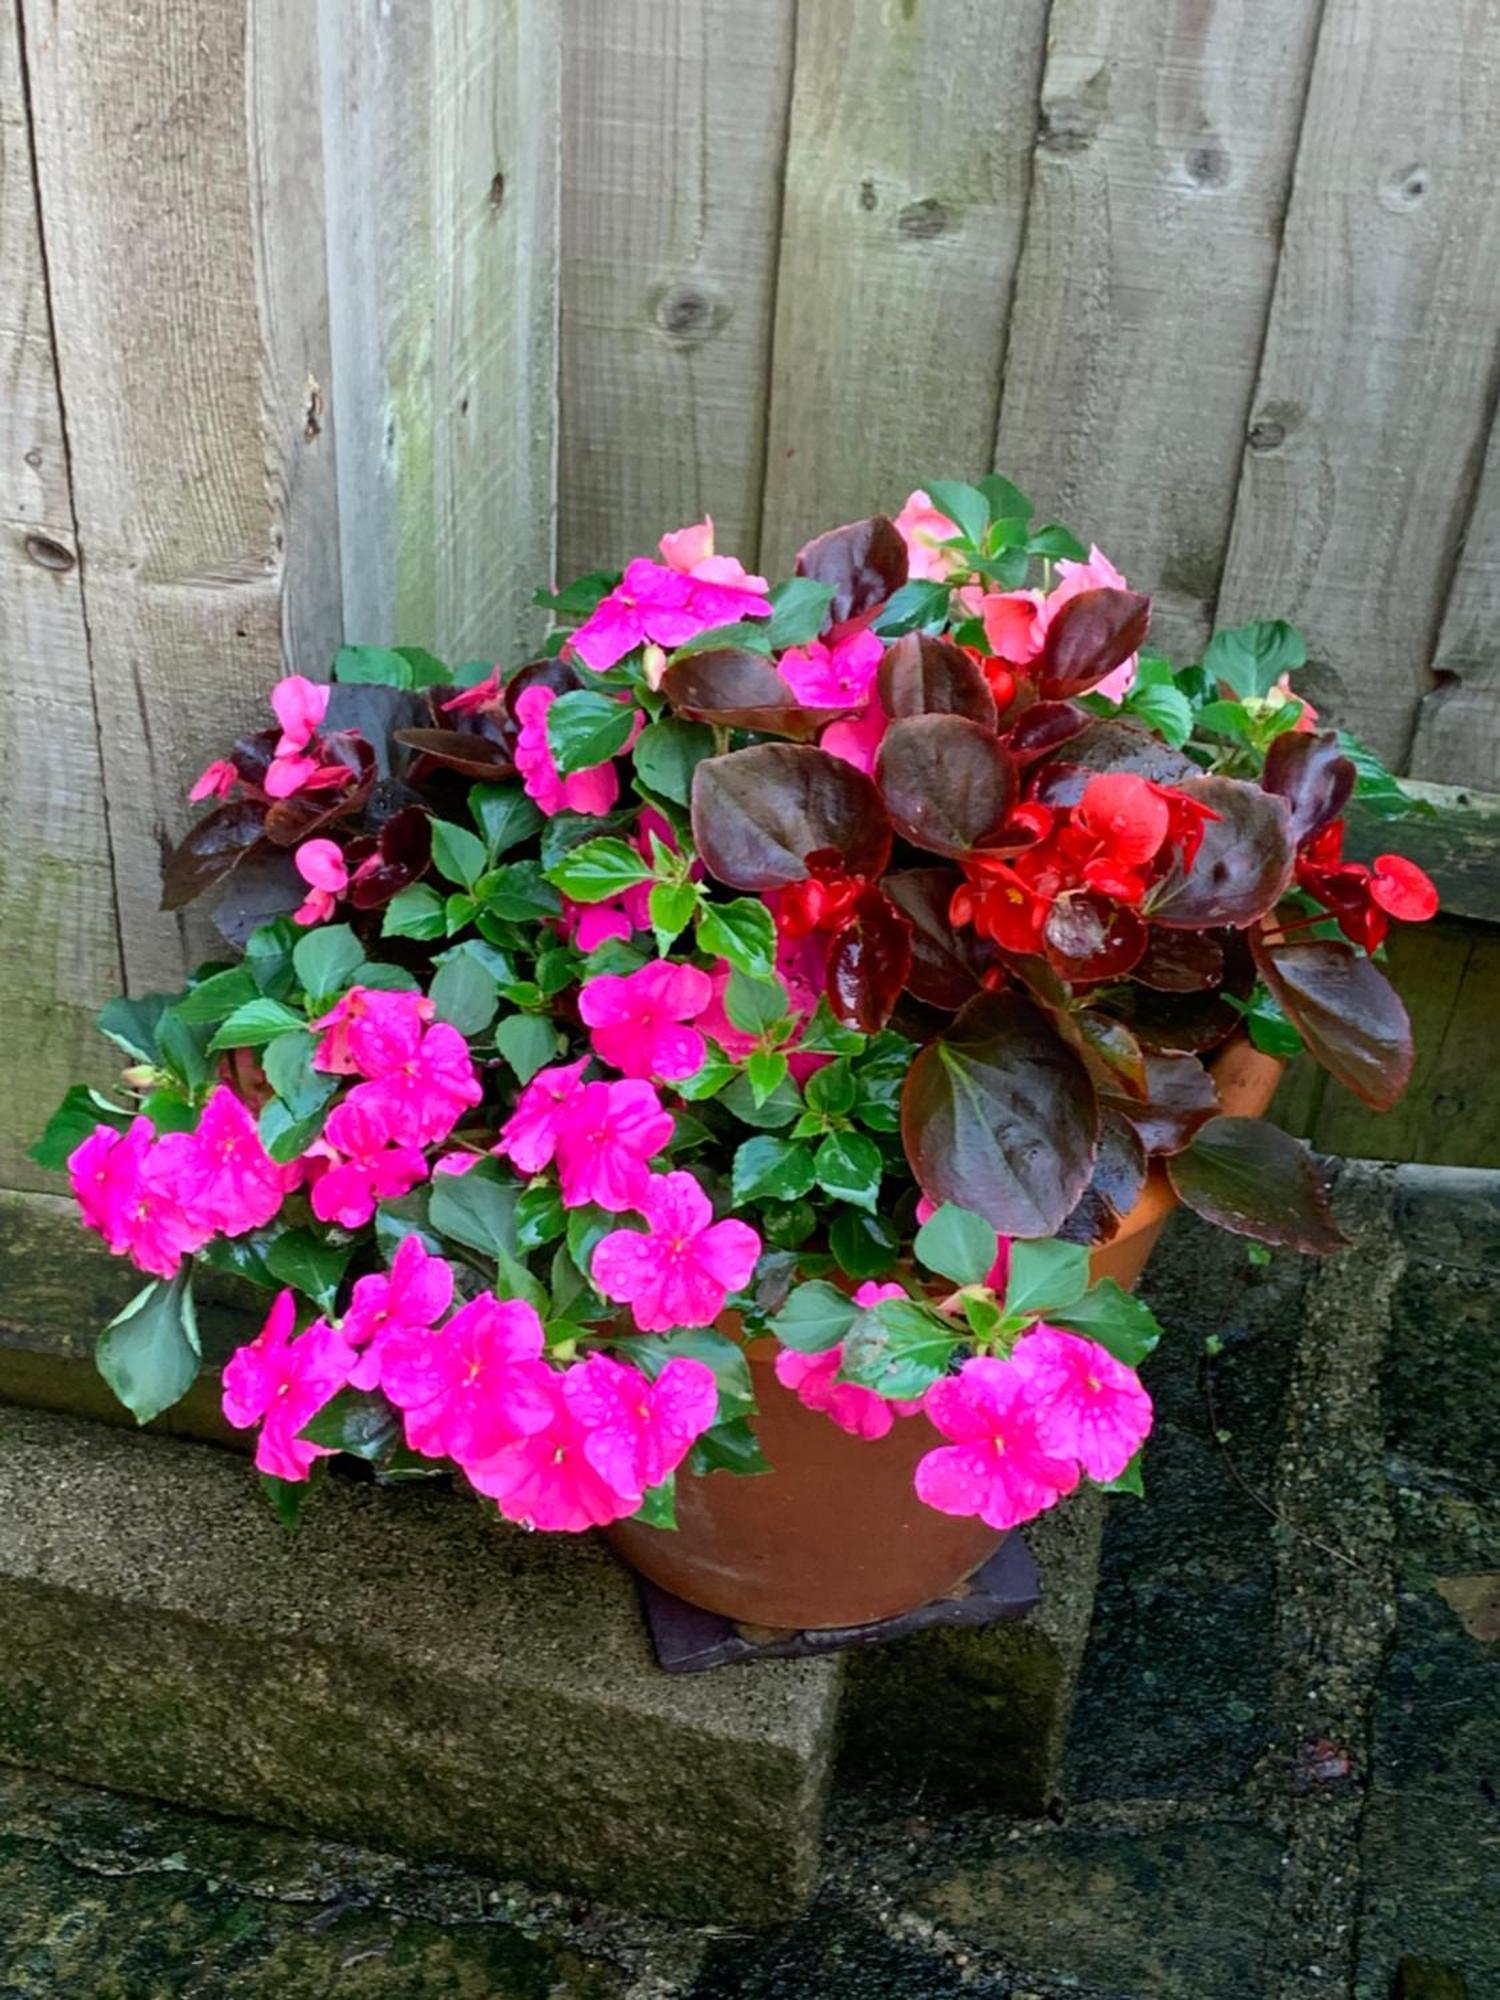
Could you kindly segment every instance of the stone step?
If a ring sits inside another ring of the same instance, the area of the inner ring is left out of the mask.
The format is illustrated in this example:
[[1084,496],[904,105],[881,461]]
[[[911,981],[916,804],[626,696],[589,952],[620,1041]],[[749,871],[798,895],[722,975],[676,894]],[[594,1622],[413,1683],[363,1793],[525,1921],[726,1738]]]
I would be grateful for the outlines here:
[[412,1852],[448,1855],[627,1908],[748,1926],[792,1915],[812,1893],[841,1674],[838,1661],[779,1661],[702,1677],[667,1678],[652,1664],[631,1578],[595,1539],[524,1534],[455,1495],[331,1478],[292,1534],[279,1525],[241,1458],[206,1445],[142,1436],[40,1411],[0,1409],[0,1758],[72,1778]]

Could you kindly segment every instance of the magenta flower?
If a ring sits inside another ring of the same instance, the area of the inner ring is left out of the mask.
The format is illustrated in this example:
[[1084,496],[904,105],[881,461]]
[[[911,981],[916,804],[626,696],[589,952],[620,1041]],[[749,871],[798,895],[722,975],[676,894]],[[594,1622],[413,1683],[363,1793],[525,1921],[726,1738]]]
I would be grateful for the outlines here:
[[370,1079],[382,1077],[417,1059],[424,1027],[433,1017],[433,1003],[422,994],[357,986],[349,989],[332,1009],[312,1024],[324,1033],[314,1057],[314,1067],[329,1073],[357,1074]]
[[703,1065],[707,1049],[700,1032],[681,1025],[703,1013],[713,997],[709,976],[693,966],[658,959],[627,975],[600,975],[584,983],[579,995],[579,1015],[591,1029],[595,1053],[630,1078],[676,1080],[692,1075]]
[[355,774],[349,766],[338,762],[325,762],[319,757],[304,752],[293,755],[273,757],[264,777],[264,789],[268,797],[282,799],[304,790],[330,789],[352,782]]
[[595,1353],[566,1372],[562,1382],[564,1401],[583,1435],[583,1449],[590,1466],[621,1497],[637,1507],[646,1489],[660,1484],[681,1464],[696,1438],[715,1423],[719,1395],[713,1371],[703,1362],[684,1357],[671,1358],[653,1382],[636,1368]]
[[557,697],[553,689],[534,683],[522,690],[514,705],[520,728],[513,754],[515,766],[522,777],[525,791],[548,817],[566,809],[593,817],[609,813],[619,794],[619,779],[612,760],[561,776],[553,758],[547,731],[547,713]]
[[518,1171],[530,1177],[539,1173],[552,1161],[568,1117],[568,1106],[576,1100],[582,1089],[582,1076],[591,1059],[587,1055],[571,1064],[553,1066],[538,1072],[522,1090],[510,1118],[503,1124],[494,1152],[509,1159]]
[[861,715],[830,723],[819,739],[819,746],[829,754],[846,762],[868,775],[872,774],[881,744],[890,722],[877,694],[872,693]]
[[595,672],[604,672],[648,640],[669,650],[718,625],[771,614],[764,579],[747,575],[733,558],[700,557],[689,572],[638,558],[628,565],[620,582],[573,635],[571,644],[578,657]]
[[395,1332],[419,1332],[433,1327],[451,1305],[454,1287],[453,1270],[442,1258],[429,1254],[415,1231],[400,1242],[388,1275],[373,1274],[357,1279],[341,1326],[345,1338],[353,1347],[364,1348],[350,1377],[355,1387],[368,1390],[380,1387],[384,1347]]
[[862,708],[869,698],[884,652],[881,640],[866,628],[837,639],[831,647],[819,638],[801,647],[788,649],[779,660],[779,671],[802,705],[815,708]]
[[342,850],[335,841],[324,839],[313,839],[304,842],[294,853],[293,860],[298,872],[309,885],[309,895],[293,914],[293,922],[303,926],[309,926],[332,918],[339,897],[349,886],[349,877]]
[[283,731],[275,747],[275,755],[285,757],[304,750],[313,739],[326,716],[331,691],[328,685],[315,683],[300,675],[291,675],[280,680],[272,689],[270,701]]
[[210,797],[228,799],[239,781],[239,774],[235,766],[229,761],[220,759],[210,763],[191,787],[188,796],[190,802],[200,802]]
[[157,1136],[149,1118],[139,1116],[124,1133],[101,1126],[69,1156],[68,1169],[85,1224],[99,1232],[115,1255],[127,1255],[142,1270],[162,1278],[174,1275],[184,1256],[201,1248],[213,1230],[187,1211],[185,1196],[197,1183],[199,1168],[193,1135],[179,1133]]
[[465,1305],[441,1328],[408,1324],[389,1331],[381,1344],[380,1381],[383,1391],[405,1415],[406,1440],[412,1449],[430,1457],[450,1457],[461,1463],[486,1459],[517,1438],[543,1430],[553,1418],[552,1373],[541,1358],[544,1342],[542,1323],[529,1303],[516,1299],[501,1302],[487,1291]]
[[629,1080],[584,1084],[560,1109],[556,1150],[563,1205],[571,1208],[593,1203],[614,1214],[640,1205],[650,1178],[646,1164],[672,1137],[673,1121],[648,1082]]
[[256,1340],[240,1348],[227,1362],[222,1375],[222,1411],[230,1424],[241,1429],[262,1421],[254,1461],[260,1471],[291,1481],[304,1481],[315,1458],[330,1455],[331,1448],[304,1441],[298,1434],[347,1382],[356,1357],[342,1335],[319,1318],[298,1338],[294,1332],[295,1310],[292,1291],[280,1291]]
[[639,1500],[620,1496],[590,1464],[585,1447],[587,1435],[570,1411],[563,1392],[563,1378],[545,1369],[552,1413],[547,1427],[505,1446],[487,1459],[467,1463],[463,1468],[476,1490],[496,1501],[503,1516],[525,1527],[544,1531],[577,1532],[608,1524],[633,1512]]
[[396,1067],[354,1087],[344,1105],[360,1104],[382,1123],[389,1139],[401,1145],[426,1146],[445,1139],[465,1110],[480,1103],[483,1089],[464,1038],[451,1025],[440,1023],[426,1029],[415,1052]]
[[649,1225],[645,1233],[624,1229],[609,1233],[595,1248],[592,1260],[592,1282],[606,1297],[631,1306],[636,1325],[645,1333],[711,1325],[723,1311],[727,1296],[746,1286],[760,1254],[761,1240],[753,1227],[734,1219],[715,1222],[709,1199],[690,1173],[679,1171],[651,1177],[638,1203]]
[[1016,1345],[1011,1361],[1026,1382],[1039,1442],[1047,1452],[1078,1460],[1089,1477],[1106,1483],[1119,1477],[1150,1433],[1153,1412],[1151,1399],[1136,1374],[1097,1343],[1040,1322]]
[[300,1170],[296,1163],[281,1165],[271,1159],[261,1142],[255,1120],[242,1100],[229,1087],[217,1086],[209,1096],[192,1137],[191,1176],[181,1195],[189,1216],[207,1232],[233,1237],[267,1224],[279,1210],[285,1196],[298,1182]]
[[923,1405],[928,1418],[950,1443],[924,1455],[915,1471],[917,1496],[939,1511],[960,1516],[977,1515],[995,1529],[1009,1529],[1046,1510],[1078,1484],[1078,1467],[1071,1459],[1050,1454],[1038,1436],[1032,1386],[1012,1361],[983,1356],[968,1360],[958,1375],[942,1378],[928,1390]]
[[310,1199],[316,1217],[352,1230],[368,1222],[377,1204],[402,1198],[426,1176],[427,1164],[420,1146],[394,1142],[379,1107],[357,1101],[360,1086],[332,1110],[321,1135],[305,1156],[314,1171]]

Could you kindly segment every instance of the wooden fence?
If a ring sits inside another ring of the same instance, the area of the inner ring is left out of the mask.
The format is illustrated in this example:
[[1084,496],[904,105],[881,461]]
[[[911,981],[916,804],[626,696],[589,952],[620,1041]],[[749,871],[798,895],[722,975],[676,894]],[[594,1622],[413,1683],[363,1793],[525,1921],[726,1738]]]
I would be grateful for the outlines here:
[[1320,700],[1419,777],[1500,789],[1500,200],[1500,11],[1484,0],[1426,9],[1395,0],[153,0],[0,0],[0,604],[12,730],[0,805],[0,891],[8,1086],[0,1121],[0,1187],[42,1185],[22,1149],[68,1077],[101,1065],[88,1022],[123,974],[135,991],[177,984],[197,941],[155,908],[158,865],[196,771],[255,710],[281,662],[322,675],[339,639],[427,643],[452,657],[517,656],[537,635],[534,583],[618,558],[710,509],[723,546],[777,575],[810,530],[898,502],[919,478],[1003,468],[1157,594],[1159,638],[1188,655],[1214,621],[1284,611],[1308,628]]

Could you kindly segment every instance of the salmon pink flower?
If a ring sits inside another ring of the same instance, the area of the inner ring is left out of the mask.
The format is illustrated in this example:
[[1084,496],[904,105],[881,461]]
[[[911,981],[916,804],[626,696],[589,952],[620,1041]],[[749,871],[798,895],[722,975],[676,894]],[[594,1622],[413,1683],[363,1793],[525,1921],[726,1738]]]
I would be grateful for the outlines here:
[[1105,1483],[1119,1477],[1149,1434],[1152,1421],[1152,1402],[1137,1375],[1097,1343],[1039,1321],[1015,1346],[1011,1362],[1023,1378],[1038,1442],[1047,1453],[1078,1460],[1089,1477]]
[[593,817],[609,813],[618,796],[619,780],[613,764],[610,760],[563,776],[557,770],[547,733],[547,714],[557,697],[555,690],[537,683],[524,688],[516,700],[515,709],[520,728],[513,756],[527,794],[549,818],[564,809]]
[[367,1390],[379,1388],[384,1345],[395,1333],[429,1330],[451,1306],[454,1288],[453,1269],[441,1258],[427,1253],[419,1234],[414,1232],[401,1239],[388,1275],[370,1274],[356,1281],[342,1324],[343,1337],[353,1346],[363,1349],[350,1377],[354,1386]]
[[916,1469],[915,1484],[919,1498],[939,1511],[960,1516],[977,1515],[995,1529],[1010,1529],[1048,1509],[1078,1484],[1077,1463],[1048,1451],[1038,1435],[1031,1384],[1013,1362],[981,1355],[966,1362],[959,1374],[934,1382],[923,1401],[928,1420],[951,1442],[923,1456]]
[[478,1492],[497,1501],[502,1516],[529,1529],[574,1533],[613,1522],[635,1511],[638,1500],[618,1494],[591,1466],[585,1448],[586,1434],[570,1411],[563,1390],[563,1378],[546,1370],[552,1415],[547,1427],[506,1445],[484,1460],[467,1462],[463,1470]]
[[226,799],[230,797],[239,781],[239,773],[231,762],[222,759],[211,762],[195,782],[188,794],[189,801],[196,803],[211,797]]
[[430,1457],[450,1457],[461,1463],[488,1458],[512,1441],[546,1428],[553,1415],[552,1373],[541,1358],[544,1342],[543,1326],[531,1304],[517,1298],[502,1302],[486,1291],[467,1304],[439,1329],[409,1324],[391,1331],[381,1343],[380,1374],[382,1390],[404,1414],[406,1440],[412,1449]]
[[801,647],[790,648],[780,657],[779,670],[801,705],[816,708],[861,708],[869,698],[885,650],[879,638],[866,628],[836,639],[831,646],[816,638]]
[[222,1408],[228,1423],[242,1429],[261,1421],[254,1462],[260,1471],[288,1481],[304,1481],[313,1462],[333,1449],[303,1440],[299,1434],[346,1383],[357,1356],[340,1333],[319,1318],[299,1337],[295,1335],[295,1307],[291,1290],[280,1291],[256,1340],[240,1348],[226,1363],[222,1377]]
[[636,1368],[595,1353],[566,1372],[562,1379],[563,1396],[569,1412],[583,1434],[583,1450],[591,1467],[618,1495],[638,1505],[646,1489],[660,1484],[681,1464],[695,1440],[716,1421],[719,1388],[712,1370],[700,1360],[672,1357],[654,1380],[649,1380]]
[[714,556],[714,524],[711,516],[706,516],[702,522],[663,534],[658,545],[662,560],[670,569],[690,575],[697,565]]
[[592,1279],[604,1296],[631,1306],[636,1325],[645,1333],[711,1325],[723,1310],[727,1297],[746,1286],[760,1254],[760,1238],[752,1227],[735,1219],[715,1222],[709,1199],[691,1174],[679,1171],[651,1178],[638,1203],[649,1227],[645,1233],[618,1229],[603,1238],[592,1253]]
[[374,1106],[356,1101],[354,1092],[331,1112],[322,1134],[305,1155],[312,1173],[310,1201],[317,1219],[353,1230],[368,1222],[377,1204],[402,1198],[427,1175],[426,1159],[418,1145],[392,1143],[388,1127]]
[[420,993],[355,986],[347,991],[334,1007],[312,1024],[324,1034],[313,1058],[313,1066],[325,1072],[360,1075],[368,1079],[380,1078],[417,1058],[424,1025],[434,1017],[433,1003]]
[[309,926],[329,919],[334,913],[338,897],[348,888],[349,876],[341,848],[332,840],[319,838],[303,842],[293,855],[294,866],[310,888],[309,895],[293,914],[293,921],[302,926]]
[[182,1195],[189,1215],[207,1231],[233,1237],[267,1224],[278,1211],[286,1194],[296,1185],[301,1171],[295,1163],[283,1165],[273,1161],[261,1142],[256,1123],[247,1107],[233,1091],[221,1084],[210,1093],[192,1137],[192,1176]]
[[702,1067],[707,1049],[698,1030],[680,1025],[704,1013],[713,995],[708,975],[693,966],[658,959],[627,975],[600,975],[584,983],[579,995],[579,1013],[592,1032],[593,1047],[600,1058],[631,1078],[655,1078],[670,1081],[691,1076]]
[[567,1120],[567,1108],[582,1091],[582,1076],[591,1059],[586,1055],[570,1065],[557,1065],[538,1072],[522,1090],[513,1112],[502,1128],[494,1153],[510,1159],[516,1169],[529,1177],[542,1172],[556,1154],[559,1138]]
[[942,544],[959,538],[961,532],[957,524],[938,510],[925,490],[918,488],[909,495],[894,523],[906,544],[908,559],[908,577],[912,580],[944,581],[965,565],[961,552],[944,548]]
[[1013,667],[1024,667],[1036,658],[1041,649],[1044,632],[1042,620],[1043,595],[1034,589],[986,594],[979,599],[979,612],[988,648],[993,656]]
[[385,1128],[388,1138],[404,1146],[427,1146],[445,1139],[465,1110],[480,1103],[483,1089],[464,1038],[449,1024],[439,1023],[426,1029],[416,1050],[398,1066],[354,1087],[342,1108],[357,1104],[366,1107]]
[[650,1084],[637,1080],[587,1083],[564,1103],[559,1115],[556,1152],[563,1205],[572,1208],[592,1203],[614,1214],[639,1205],[650,1179],[646,1164],[671,1138],[674,1127],[671,1113],[664,1109]]
[[300,674],[283,678],[273,687],[270,698],[282,732],[274,750],[279,758],[303,751],[313,739],[326,716],[331,691],[328,685],[315,683]]

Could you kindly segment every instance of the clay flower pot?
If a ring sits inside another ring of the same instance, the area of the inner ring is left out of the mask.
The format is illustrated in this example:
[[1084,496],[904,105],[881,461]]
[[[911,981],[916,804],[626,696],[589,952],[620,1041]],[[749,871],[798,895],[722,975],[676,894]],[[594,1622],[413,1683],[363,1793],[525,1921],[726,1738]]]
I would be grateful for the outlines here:
[[[758,1407],[755,1427],[771,1473],[752,1477],[678,1474],[675,1532],[624,1520],[604,1532],[617,1554],[649,1579],[687,1601],[745,1624],[780,1630],[843,1628],[879,1621],[916,1608],[950,1591],[991,1556],[1004,1537],[978,1519],[943,1515],[919,1502],[912,1483],[917,1460],[943,1441],[922,1415],[898,1421],[884,1438],[870,1442],[850,1436],[781,1386],[774,1375],[775,1342],[765,1338],[748,1349]],[[1115,1238],[1092,1255],[1092,1275],[1134,1286],[1176,1201],[1159,1165]],[[1269,1105],[1283,1066],[1236,1037],[1213,1065],[1224,1111],[1258,1117]]]

